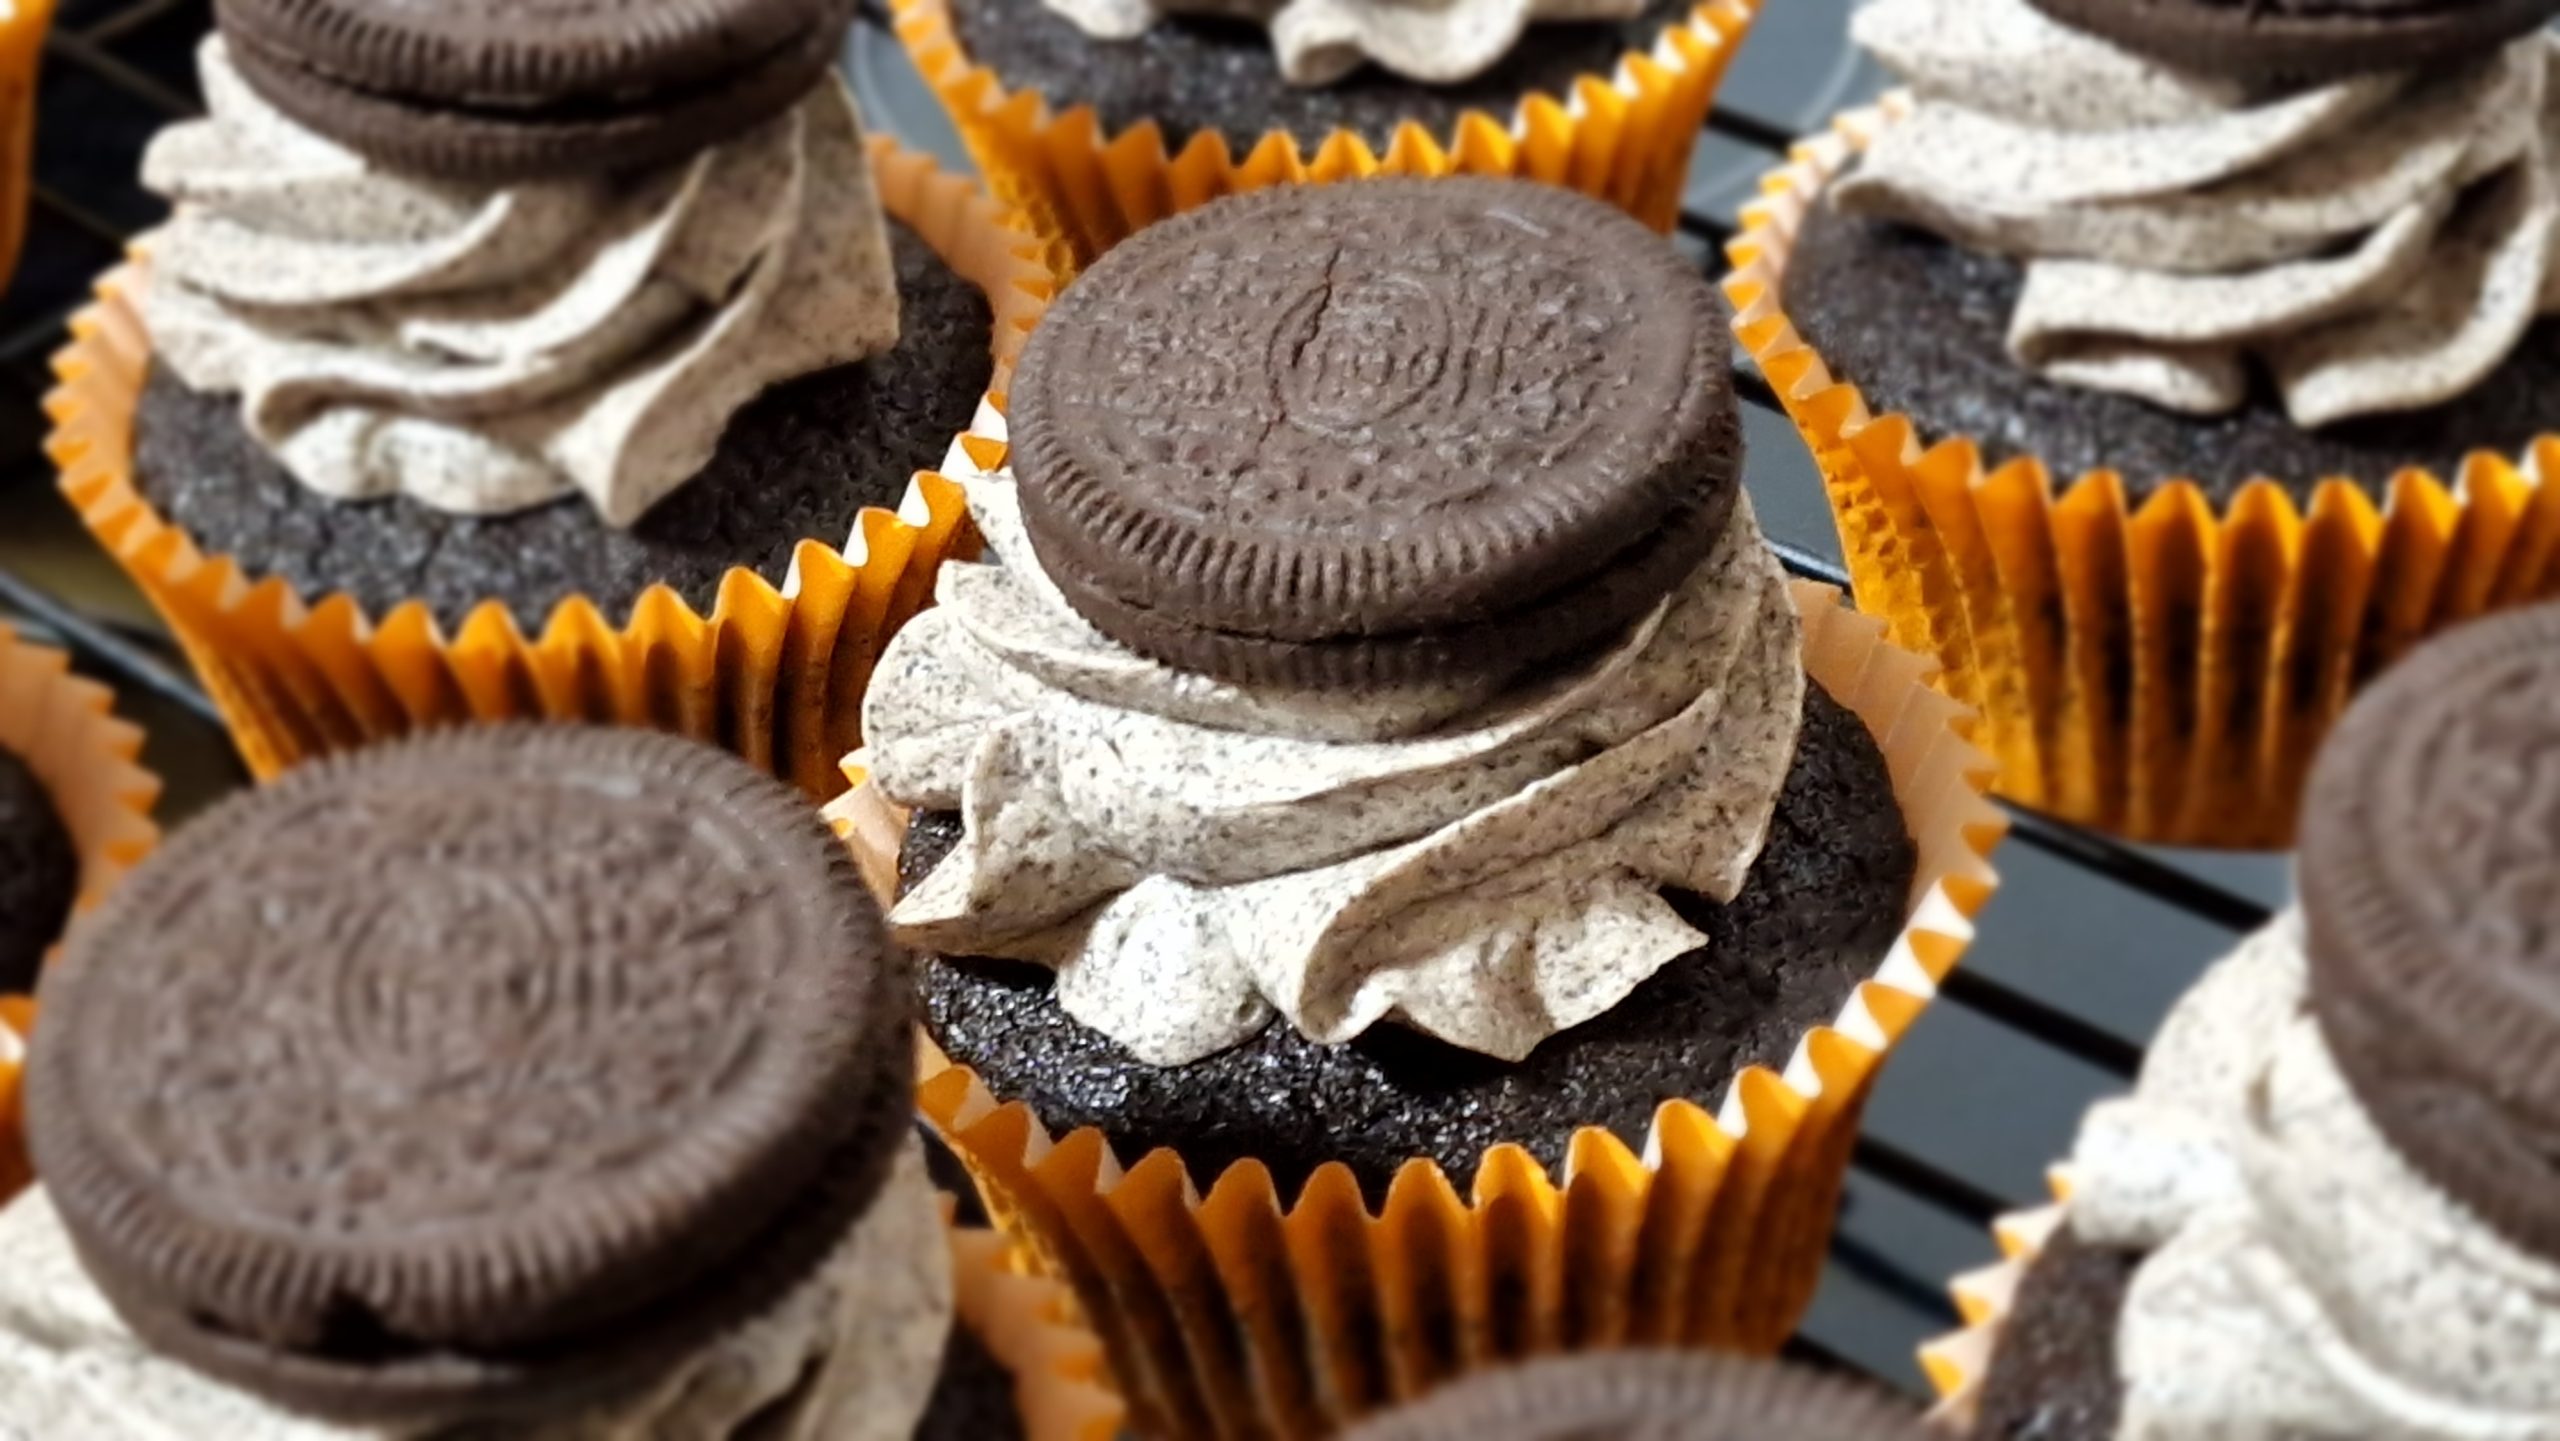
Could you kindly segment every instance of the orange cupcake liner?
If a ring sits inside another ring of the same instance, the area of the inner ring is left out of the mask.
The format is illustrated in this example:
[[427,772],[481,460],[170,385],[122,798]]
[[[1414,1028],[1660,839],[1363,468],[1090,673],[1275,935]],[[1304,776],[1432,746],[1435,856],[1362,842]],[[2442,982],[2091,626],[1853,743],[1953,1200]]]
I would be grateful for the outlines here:
[[[930,601],[933,575],[945,557],[973,552],[976,541],[957,487],[933,472],[919,472],[897,511],[864,508],[844,549],[804,540],[779,588],[745,567],[727,572],[706,615],[662,585],[645,591],[618,622],[587,597],[570,597],[530,629],[500,600],[481,603],[450,636],[423,603],[407,603],[376,619],[345,594],[306,598],[281,578],[255,576],[229,555],[208,555],[137,493],[132,481],[135,413],[151,352],[135,299],[149,275],[144,256],[105,276],[53,365],[59,383],[46,401],[62,488],[92,532],[156,606],[218,705],[249,768],[263,780],[301,761],[439,724],[520,719],[573,720],[658,728],[718,744],[823,799],[843,788],[836,761],[859,740],[859,700],[885,640]],[[995,403],[1055,284],[1020,219],[926,157],[876,135],[866,141],[883,205],[989,296],[994,311]]]
[[1592,194],[1666,233],[1676,222],[1692,149],[1728,66],[1761,8],[1762,0],[1702,0],[1684,19],[1668,26],[1652,49],[1625,54],[1611,76],[1579,76],[1565,97],[1531,92],[1508,118],[1470,109],[1443,135],[1410,121],[1397,127],[1382,155],[1354,132],[1337,129],[1309,148],[1285,131],[1271,131],[1239,158],[1215,131],[1193,135],[1171,150],[1164,126],[1152,119],[1107,135],[1092,107],[1078,104],[1058,114],[1041,93],[1009,90],[992,70],[974,61],[959,40],[948,0],[890,0],[895,29],[998,197],[1020,208],[1052,247],[1061,275],[1083,267],[1141,228],[1224,195],[1278,184],[1321,183],[1379,175],[1487,175],[1540,180]]
[[945,1196],[943,1210],[951,1249],[957,1318],[1014,1378],[1016,1402],[1026,1441],[1115,1441],[1121,1434],[1126,1411],[1112,1387],[1100,1342],[1083,1318],[1072,1295],[1059,1281],[1040,1275],[1017,1245],[995,1231],[951,1225],[952,1202]]
[[[79,861],[80,881],[74,917],[93,908],[156,846],[160,834],[151,817],[162,782],[139,762],[144,733],[113,714],[113,694],[101,684],[73,675],[64,652],[23,641],[7,623],[0,623],[0,749],[18,757],[42,784],[71,839]],[[0,1203],[25,1186],[31,1174],[25,1150],[19,1088],[35,1007],[27,997],[0,996]]]
[[1859,606],[1888,620],[1895,642],[1938,658],[1943,685],[1981,716],[1977,738],[1999,759],[2001,793],[2065,819],[2148,841],[2235,847],[2288,846],[2311,756],[2356,689],[2428,634],[2487,611],[2560,593],[2559,435],[2540,436],[2514,460],[2481,450],[2466,457],[2450,482],[2416,468],[2391,477],[2380,505],[2348,479],[2323,479],[2301,507],[2272,479],[2253,480],[2220,507],[2191,481],[2173,480],[2135,507],[2119,475],[2101,469],[2062,485],[2032,456],[1987,469],[1973,436],[1925,437],[1907,414],[1874,414],[1855,383],[1837,379],[1786,317],[1780,287],[1802,221],[1831,179],[1910,104],[1898,93],[1877,107],[1846,113],[1766,179],[1729,250],[1736,331],[1813,452],[1838,524]]
[[1923,1345],[1918,1356],[1939,1401],[1932,1419],[1961,1435],[1971,1430],[1977,1420],[1982,1392],[2001,1334],[2026,1275],[2066,1221],[2072,1179],[2067,1167],[2056,1167],[2047,1177],[2056,1199],[2054,1204],[2001,1217],[1992,1227],[2003,1258],[1993,1265],[1955,1278],[1949,1288],[1964,1324],[1961,1330]]
[[[974,1172],[995,1213],[1085,1300],[1142,1435],[1314,1436],[1476,1367],[1563,1348],[1688,1343],[1771,1352],[1792,1332],[1817,1284],[1861,1111],[1883,1061],[1972,939],[1972,918],[1997,884],[1987,859],[2005,824],[1983,795],[1989,760],[1959,735],[1960,708],[1927,685],[1925,659],[1886,642],[1881,624],[1840,607],[1836,589],[1797,583],[1808,672],[1863,719],[1882,747],[1920,853],[1910,916],[1875,979],[1859,987],[1836,1023],[1808,1035],[1783,1073],[1756,1067],[1737,1079],[1718,1111],[1685,1099],[1660,1107],[1641,1155],[1600,1127],[1573,1137],[1558,1181],[1521,1145],[1487,1151],[1466,1194],[1430,1160],[1409,1161],[1373,1213],[1346,1167],[1325,1165],[1286,1206],[1262,1164],[1239,1162],[1201,1194],[1177,1152],[1162,1149],[1125,1169],[1096,1129],[1055,1137],[1023,1103],[1005,1101],[926,1041],[922,1048],[919,1106]],[[888,897],[906,817],[864,783],[828,809],[870,882]],[[978,438],[990,466],[1001,452]]]

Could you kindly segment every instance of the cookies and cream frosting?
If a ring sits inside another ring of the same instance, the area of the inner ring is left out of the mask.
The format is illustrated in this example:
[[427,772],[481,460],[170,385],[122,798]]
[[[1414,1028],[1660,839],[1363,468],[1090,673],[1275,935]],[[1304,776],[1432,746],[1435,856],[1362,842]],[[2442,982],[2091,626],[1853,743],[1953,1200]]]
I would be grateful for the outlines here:
[[2119,1322],[2117,1363],[2126,1399],[2117,1435],[2127,1441],[2267,1441],[2300,1436],[2428,1437],[2460,1441],[2516,1441],[2560,1435],[2560,1259],[2524,1253],[2412,1170],[2378,1131],[2341,1076],[2308,1005],[2300,917],[2286,916],[2220,963],[2173,1011],[2132,1098],[2100,1105],[2087,1120],[2075,1154],[2071,1226],[2093,1244],[2146,1250]]
[[144,182],[175,203],[173,219],[143,241],[153,268],[140,305],[158,357],[196,391],[240,394],[245,425],[305,486],[347,501],[401,494],[451,513],[503,514],[579,492],[614,526],[628,526],[707,463],[732,414],[772,383],[886,351],[898,335],[897,287],[853,101],[832,79],[783,116],[661,172],[485,186],[387,171],[283,116],[242,82],[218,36],[198,56],[211,115],[164,132],[146,154]]
[[1805,687],[1793,601],[1744,501],[1709,558],[1642,622],[1584,665],[1508,686],[1430,685],[1360,694],[1233,685],[1154,664],[1100,635],[1059,594],[1026,541],[1013,479],[1001,472],[967,479],[971,509],[1001,564],[946,566],[935,607],[909,624],[885,652],[864,707],[870,775],[899,804],[961,812],[966,836],[891,914],[903,940],[938,953],[1022,958],[1055,967],[1061,1007],[1151,1064],[1182,1064],[1245,1041],[1278,1017],[1318,1042],[1341,1043],[1390,1018],[1472,1050],[1518,1060],[1545,1038],[1605,1012],[1668,962],[1706,942],[1661,896],[1670,887],[1729,902],[1758,856],[1792,760]]
[[948,1242],[918,1144],[910,1138],[871,1209],[811,1276],[771,1308],[703,1346],[642,1394],[555,1418],[508,1422],[504,1429],[343,1426],[285,1411],[154,1352],[128,1330],[86,1275],[56,1210],[40,1187],[0,1210],[0,1429],[0,1441],[114,1437],[132,1441],[451,1441],[502,1434],[520,1441],[721,1441],[745,1433],[765,1441],[908,1441],[930,1403],[956,1314]]
[[1855,16],[1853,36],[1910,85],[1911,110],[1884,127],[1833,196],[1843,211],[1921,225],[1969,248],[2021,258],[2025,283],[2010,319],[2008,345],[2018,363],[2056,382],[2122,393],[2174,410],[2211,415],[2239,409],[2262,365],[2300,426],[2430,406],[2460,394],[2498,367],[2537,316],[2560,306],[2554,234],[2560,223],[2560,41],[2539,32],[2463,65],[2364,76],[2272,94],[2232,80],[2180,72],[2050,19],[2025,0],[1878,0]]
[[1049,7],[1097,40],[1133,40],[1169,14],[1200,14],[1247,20],[1267,28],[1282,77],[1296,86],[1323,86],[1342,80],[1370,62],[1405,78],[1428,84],[1455,84],[1481,75],[1508,54],[1534,24],[1623,20],[1642,14],[1646,0],[1045,0]]

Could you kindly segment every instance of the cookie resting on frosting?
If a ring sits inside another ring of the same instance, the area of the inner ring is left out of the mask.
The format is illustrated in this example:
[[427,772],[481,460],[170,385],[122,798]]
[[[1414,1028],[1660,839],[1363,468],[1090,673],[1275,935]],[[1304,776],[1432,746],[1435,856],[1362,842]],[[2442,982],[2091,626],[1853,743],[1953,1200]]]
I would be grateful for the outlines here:
[[1291,0],[1045,0],[1095,40],[1132,41],[1169,14],[1199,14],[1230,17],[1266,26],[1282,76],[1296,86],[1320,86],[1337,82],[1370,61],[1407,79],[1442,84],[1472,79],[1492,66],[1518,44],[1532,24],[1620,20],[1642,12],[1644,0]]
[[2560,305],[2554,234],[2560,223],[2560,42],[2538,32],[2463,66],[2364,76],[2273,94],[2163,66],[2049,19],[2024,0],[1884,0],[1858,12],[1852,34],[1912,87],[1911,111],[1886,125],[1831,196],[1844,212],[1920,224],[1968,247],[2022,257],[2027,275],[2008,322],[2014,361],[2056,381],[2131,395],[2180,412],[2226,414],[2248,400],[2254,365],[2270,372],[2296,425],[2423,408],[2463,393],[2500,365],[2537,316]]
[[1057,969],[1060,1004],[1152,1065],[1180,1065],[1245,1041],[1278,1016],[1317,1041],[1344,1042],[1389,1016],[1456,1045],[1508,1059],[1602,1012],[1703,937],[1662,898],[1666,887],[1730,901],[1758,856],[1793,751],[1804,686],[1793,602],[1742,501],[1715,551],[1655,613],[1582,668],[1540,677],[1462,712],[1479,695],[1427,689],[1337,699],[1230,685],[1140,661],[1083,623],[1043,573],[1023,531],[1013,481],[1000,473],[967,481],[973,513],[1003,565],[946,567],[933,609],[892,641],[865,701],[870,774],[897,803],[964,812],[966,838],[892,913],[904,941],[934,951],[1040,961]]
[[2116,1353],[2126,1399],[2119,1437],[2272,1441],[2301,1435],[2520,1438],[2560,1434],[2560,1260],[2521,1252],[2408,1167],[2350,1094],[2308,1005],[2299,915],[2288,914],[2218,965],[2172,1012],[2133,1097],[2093,1109],[2074,1154],[2073,1228],[2092,1244],[2148,1251],[2124,1304]]
[[217,36],[199,56],[211,117],[165,131],[146,154],[144,181],[176,205],[171,222],[142,241],[154,265],[140,304],[157,355],[195,390],[240,394],[245,424],[305,486],[341,500],[401,494],[454,513],[500,514],[581,492],[610,524],[628,526],[704,465],[732,414],[771,384],[883,351],[897,339],[897,295],[854,103],[841,83],[826,83],[790,112],[686,162],[643,175],[476,187],[387,171],[284,117],[242,83]]
[[[503,1433],[517,1441],[719,1441],[750,1434],[759,1441],[909,1441],[934,1389],[938,1361],[955,1324],[949,1249],[920,1155],[910,1139],[875,1204],[815,1273],[768,1311],[711,1342],[640,1395],[540,1422],[510,1425]],[[48,1196],[38,1188],[0,1211],[0,1376],[0,1440],[113,1437],[137,1441],[393,1441],[458,1441],[487,1431],[333,1425],[286,1412],[150,1351],[127,1329],[87,1277]]]

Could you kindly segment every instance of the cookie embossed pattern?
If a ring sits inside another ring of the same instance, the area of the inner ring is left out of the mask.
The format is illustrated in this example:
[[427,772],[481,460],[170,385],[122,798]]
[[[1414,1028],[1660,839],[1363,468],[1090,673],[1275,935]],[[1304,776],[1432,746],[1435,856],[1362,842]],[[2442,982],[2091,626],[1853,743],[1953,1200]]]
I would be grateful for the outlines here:
[[[1623,628],[1699,561],[1730,515],[1738,479],[1738,421],[1709,294],[1689,284],[1675,255],[1636,229],[1596,236],[1571,220],[1577,197],[1521,187],[1488,209],[1475,182],[1407,187],[1405,204],[1374,208],[1379,231],[1350,246],[1329,235],[1326,210],[1282,189],[1177,219],[1111,286],[1069,292],[1048,363],[1016,387],[1023,514],[1044,567],[1077,605],[1152,657],[1242,681],[1416,681],[1499,664],[1525,669]],[[1500,483],[1522,472],[1542,477],[1535,488]]]

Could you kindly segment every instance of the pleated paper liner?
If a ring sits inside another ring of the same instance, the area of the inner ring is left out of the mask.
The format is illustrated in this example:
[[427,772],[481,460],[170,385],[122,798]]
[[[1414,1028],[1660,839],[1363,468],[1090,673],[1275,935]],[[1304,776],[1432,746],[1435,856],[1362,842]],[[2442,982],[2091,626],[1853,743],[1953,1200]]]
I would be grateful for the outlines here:
[[[22,640],[6,623],[0,623],[0,749],[20,758],[40,782],[70,836],[81,866],[75,916],[94,907],[158,843],[159,833],[150,816],[161,791],[160,779],[141,766],[142,730],[114,716],[112,694],[103,685],[71,674],[66,654]],[[25,997],[0,996],[0,1203],[24,1186],[29,1176],[18,1100],[25,1041],[33,1021],[33,1003]]]
[[897,32],[999,198],[1020,207],[1055,249],[1054,260],[1079,269],[1145,226],[1230,193],[1289,183],[1321,183],[1376,175],[1490,175],[1533,179],[1573,188],[1611,203],[1659,230],[1669,231],[1677,218],[1693,145],[1729,64],[1761,7],[1762,0],[1705,0],[1665,30],[1651,50],[1627,52],[1611,75],[1582,75],[1565,96],[1528,93],[1508,117],[1471,109],[1444,135],[1409,121],[1396,129],[1382,155],[1356,133],[1338,129],[1310,147],[1285,131],[1271,131],[1240,158],[1214,130],[1171,141],[1154,119],[1108,135],[1090,105],[1053,112],[1051,96],[1013,91],[962,47],[947,0],[890,0]]
[[1969,1434],[1976,1422],[1983,1388],[2001,1332],[2028,1271],[2065,1223],[2071,1180],[2068,1168],[2056,1167],[2048,1178],[2057,1202],[2048,1206],[2000,1217],[1993,1228],[2003,1259],[1996,1264],[1954,1279],[1949,1286],[1964,1328],[1921,1347],[1920,1362],[1939,1398],[1933,1420],[1956,1434]]
[[2032,457],[1986,470],[1973,437],[1924,437],[1907,414],[1873,414],[1854,382],[1837,380],[1786,318],[1779,291],[1798,226],[1831,179],[1909,104],[1902,95],[1844,116],[1767,179],[1729,250],[1737,332],[1813,451],[1837,519],[1860,607],[1888,619],[1896,642],[1938,657],[1947,689],[1982,715],[1978,739],[1999,758],[2002,793],[2061,817],[2144,840],[2212,846],[2287,846],[2310,757],[2355,690],[2428,633],[2484,612],[2560,591],[2560,491],[2544,481],[2560,470],[2560,437],[2541,436],[2515,461],[2482,451],[2467,457],[2450,483],[2419,469],[2392,476],[2381,506],[2346,479],[2322,480],[2305,510],[2269,479],[2250,482],[2221,509],[2193,483],[2173,481],[2135,508],[2118,475],[2098,470],[2062,486]]
[[952,1225],[952,1200],[946,1196],[941,1203],[951,1248],[957,1319],[1013,1377],[1025,1441],[1117,1441],[1126,1412],[1112,1387],[1099,1341],[1083,1318],[1071,1293],[1055,1280],[1038,1274],[1018,1245],[995,1231]]
[[[930,600],[933,575],[944,558],[976,546],[958,489],[935,473],[919,471],[897,512],[865,508],[843,552],[818,537],[802,542],[781,587],[742,567],[728,572],[707,615],[661,585],[644,592],[621,618],[584,597],[570,597],[545,617],[517,617],[499,600],[480,604],[450,636],[423,603],[407,603],[376,619],[346,596],[305,597],[280,578],[252,574],[230,556],[205,554],[133,488],[134,414],[151,355],[135,298],[149,276],[146,256],[103,277],[54,366],[59,383],[46,402],[62,487],[90,529],[158,608],[219,706],[250,769],[264,779],[300,761],[439,723],[539,718],[648,726],[718,743],[823,799],[843,788],[837,761],[859,741],[859,700],[884,640]],[[874,136],[867,146],[884,205],[989,297],[994,311],[995,403],[1055,284],[1021,219],[921,155]]]
[[[1735,1081],[1719,1112],[1683,1099],[1662,1106],[1641,1156],[1601,1128],[1575,1136],[1558,1182],[1521,1146],[1489,1150],[1465,1194],[1430,1161],[1409,1162],[1373,1214],[1346,1167],[1324,1166],[1287,1208],[1260,1163],[1238,1163],[1202,1194],[1170,1149],[1125,1170],[1097,1129],[1053,1138],[1040,1120],[925,1044],[919,1104],[977,1176],[997,1216],[1075,1287],[1100,1331],[1141,1432],[1176,1437],[1312,1436],[1478,1366],[1558,1348],[1650,1343],[1774,1350],[1792,1330],[1816,1286],[1860,1113],[1882,1062],[1971,940],[1973,916],[1997,883],[1987,858],[2004,824],[1983,796],[1988,760],[1958,735],[1959,707],[1926,685],[1924,659],[1886,643],[1880,624],[1842,609],[1832,588],[1798,584],[1808,672],[1865,721],[1883,750],[1920,855],[1909,918],[1874,980],[1861,986],[1836,1024],[1808,1035],[1783,1074],[1757,1067]],[[906,818],[866,783],[828,811],[876,888],[890,890]]]

